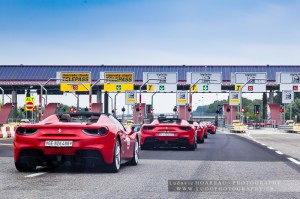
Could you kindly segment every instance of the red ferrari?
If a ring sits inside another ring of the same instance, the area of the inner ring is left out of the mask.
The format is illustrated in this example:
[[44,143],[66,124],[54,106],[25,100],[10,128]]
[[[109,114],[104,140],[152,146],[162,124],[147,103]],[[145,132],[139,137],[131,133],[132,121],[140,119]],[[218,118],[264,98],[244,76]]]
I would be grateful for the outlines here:
[[185,147],[191,150],[195,150],[197,147],[196,138],[197,140],[197,135],[192,125],[191,125],[185,120],[174,118],[160,118],[155,120],[150,124],[144,124],[141,129],[141,137],[140,142],[141,150],[152,148],[165,147]]
[[97,168],[104,168],[111,172],[118,172],[121,164],[127,162],[132,165],[137,165],[139,156],[139,145],[137,133],[133,132],[128,133],[121,123],[111,115],[107,115],[102,113],[89,113],[77,113],[57,115],[52,115],[37,124],[26,124],[18,126],[16,130],[16,136],[14,140],[14,157],[16,169],[20,171],[35,171],[37,166],[53,166],[62,165],[68,161],[72,165],[85,166]]
[[189,122],[188,120],[189,124],[193,125],[196,131],[197,135],[197,143],[204,143],[204,128],[200,126],[197,122],[193,121],[190,120]]
[[209,122],[207,124],[206,122],[207,131],[211,134],[216,134],[216,126]]
[[204,138],[207,138],[208,136],[208,130],[206,125],[202,122],[199,123],[200,126],[203,130],[204,134]]

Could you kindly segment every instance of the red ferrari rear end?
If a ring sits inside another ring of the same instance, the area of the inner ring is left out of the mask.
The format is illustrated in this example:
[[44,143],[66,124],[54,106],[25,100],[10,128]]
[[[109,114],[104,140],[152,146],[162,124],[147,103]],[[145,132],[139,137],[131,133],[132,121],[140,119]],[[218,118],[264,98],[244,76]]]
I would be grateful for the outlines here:
[[211,134],[215,134],[216,132],[216,126],[211,123],[206,123],[207,129],[207,131]]
[[[94,122],[80,121],[83,117],[74,117],[77,121],[64,122],[58,119],[56,115],[51,116],[42,122],[37,124],[20,125],[16,130],[16,136],[14,142],[14,157],[16,168],[20,171],[34,171],[37,166],[53,166],[68,162],[75,165],[95,166],[102,165],[110,165],[113,171],[118,171],[121,161],[121,154],[123,159],[129,159],[133,158],[134,149],[136,138],[130,140],[129,137],[123,139],[129,144],[127,146],[122,148],[122,142],[123,138],[122,134],[117,134],[118,130],[114,124],[109,120],[108,116],[104,115],[100,116],[98,113],[98,119]],[[121,151],[125,147],[125,151]],[[127,153],[126,149],[130,149]]]
[[141,141],[140,145],[142,150],[151,148],[166,147],[185,147],[191,150],[195,150],[197,148],[196,137],[196,133],[192,125],[191,125],[185,120],[174,118],[160,118],[162,119],[155,120],[150,124],[146,124],[142,126],[141,131]]

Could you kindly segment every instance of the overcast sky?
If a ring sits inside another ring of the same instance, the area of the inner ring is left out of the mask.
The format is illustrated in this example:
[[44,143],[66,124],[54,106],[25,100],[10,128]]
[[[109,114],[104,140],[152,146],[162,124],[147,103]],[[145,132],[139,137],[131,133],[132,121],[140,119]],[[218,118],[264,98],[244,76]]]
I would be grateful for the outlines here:
[[[300,40],[300,1],[295,0],[158,0],[0,0],[0,64],[34,64],[99,65],[103,64],[108,65],[138,65],[147,64],[164,65],[168,64],[173,65],[191,64],[196,65],[236,65],[283,64],[281,65],[299,64]],[[161,107],[162,112],[172,108],[174,104],[167,103]],[[207,103],[217,98],[216,94],[211,94],[208,99]],[[86,105],[88,97],[82,97],[82,106]],[[201,100],[203,95],[199,94],[195,100]],[[162,101],[167,97],[161,97]],[[159,96],[155,97],[161,101]],[[219,94],[219,99],[223,97]]]

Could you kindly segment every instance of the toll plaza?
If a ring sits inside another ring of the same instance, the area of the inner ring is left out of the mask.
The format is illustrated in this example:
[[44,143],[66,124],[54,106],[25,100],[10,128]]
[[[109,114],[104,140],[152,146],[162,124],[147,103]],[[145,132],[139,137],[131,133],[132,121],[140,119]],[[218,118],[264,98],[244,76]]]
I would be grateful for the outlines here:
[[[176,101],[172,102],[174,105],[174,116],[189,119],[193,118],[191,107],[193,104],[193,95],[197,95],[197,93],[229,93],[229,97],[228,104],[224,104],[222,108],[222,116],[226,123],[231,123],[237,116],[237,111],[240,116],[239,120],[246,120],[243,117],[243,107],[241,99],[243,93],[262,93],[263,103],[259,110],[262,119],[267,119],[267,107],[271,112],[271,117],[275,121],[275,125],[280,125],[284,123],[285,119],[283,116],[284,108],[279,104],[273,104],[274,92],[283,93],[282,105],[294,102],[294,92],[299,92],[299,84],[300,75],[298,71],[299,66],[207,66],[200,65],[198,66],[187,66],[183,65],[173,66],[106,66],[102,65],[96,66],[53,66],[1,65],[0,69],[4,72],[0,74],[0,89],[2,93],[2,108],[0,114],[4,118],[2,123],[7,122],[8,117],[13,117],[16,113],[18,106],[17,95],[22,94],[31,97],[31,92],[36,92],[40,97],[33,102],[26,102],[25,110],[29,116],[37,115],[37,121],[39,121],[47,115],[54,112],[59,107],[58,103],[47,101],[47,95],[62,95],[67,92],[72,93],[79,101],[79,95],[87,95],[89,102],[88,111],[109,112],[109,101],[111,101],[112,109],[112,113],[116,115],[116,99],[121,92],[127,96],[124,105],[133,106],[133,118],[134,122],[139,123],[153,114],[153,103],[149,104],[145,104],[142,99],[143,92],[152,93],[152,102],[156,94],[172,93],[176,94]],[[4,94],[10,98],[10,102],[4,102]],[[92,95],[97,95],[96,102],[92,102]],[[114,94],[114,100],[109,94]],[[267,100],[267,92],[269,96],[269,103]],[[279,71],[284,67],[284,72]],[[105,94],[102,100],[102,93]],[[35,109],[39,113],[34,113]]]

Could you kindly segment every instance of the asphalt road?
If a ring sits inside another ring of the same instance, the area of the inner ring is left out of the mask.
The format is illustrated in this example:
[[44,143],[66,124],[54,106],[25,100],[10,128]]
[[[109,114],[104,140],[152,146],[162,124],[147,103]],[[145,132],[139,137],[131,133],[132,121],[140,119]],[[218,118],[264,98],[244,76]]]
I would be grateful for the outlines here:
[[[35,173],[22,173],[17,171],[14,166],[12,155],[12,146],[1,145],[3,143],[7,144],[12,141],[0,141],[0,188],[1,192],[0,198],[10,198],[8,199],[20,198],[113,198],[222,198],[300,198],[300,191],[290,192],[280,192],[270,191],[266,192],[256,191],[208,192],[168,192],[168,180],[216,180],[251,181],[274,180],[278,181],[289,180],[295,180],[300,181],[300,166],[288,160],[286,155],[280,155],[264,146],[253,141],[236,135],[221,133],[219,132],[215,135],[209,135],[204,144],[198,144],[198,150],[192,151],[169,149],[140,151],[140,161],[138,166],[122,166],[121,170],[117,174],[110,173],[92,172],[88,171],[82,172],[76,172],[72,171],[67,168],[62,168],[53,171],[45,168],[41,168]],[[36,173],[36,177],[31,175]]]

